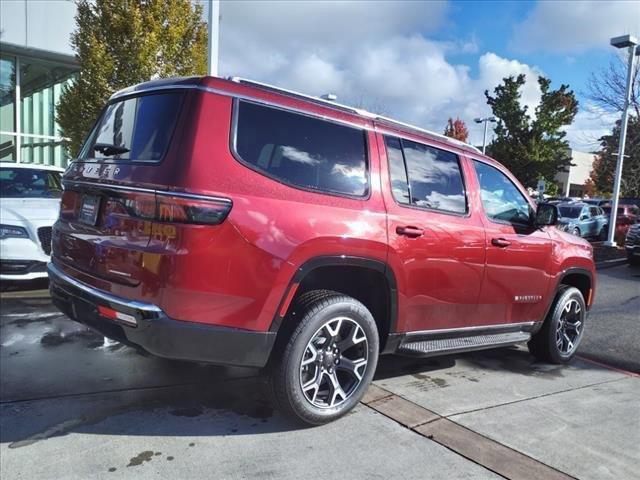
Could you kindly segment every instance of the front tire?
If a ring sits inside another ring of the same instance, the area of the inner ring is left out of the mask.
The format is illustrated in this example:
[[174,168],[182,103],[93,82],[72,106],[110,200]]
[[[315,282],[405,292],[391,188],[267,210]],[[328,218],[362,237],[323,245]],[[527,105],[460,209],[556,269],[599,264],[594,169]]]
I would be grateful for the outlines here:
[[281,350],[276,352],[271,366],[270,381],[274,399],[280,410],[309,425],[318,425],[330,422],[344,415],[358,403],[366,391],[372,379],[377,364],[379,348],[379,336],[374,318],[364,305],[351,297],[330,291],[305,292],[296,303],[295,316],[291,316],[286,320],[293,321],[299,317],[299,323]]
[[572,234],[576,236],[581,237],[581,233],[579,228],[575,227],[572,231]]
[[583,336],[586,317],[586,305],[582,293],[576,287],[563,286],[557,295],[553,305],[540,331],[536,333],[528,343],[529,352],[541,361],[559,364],[569,362],[575,354]]

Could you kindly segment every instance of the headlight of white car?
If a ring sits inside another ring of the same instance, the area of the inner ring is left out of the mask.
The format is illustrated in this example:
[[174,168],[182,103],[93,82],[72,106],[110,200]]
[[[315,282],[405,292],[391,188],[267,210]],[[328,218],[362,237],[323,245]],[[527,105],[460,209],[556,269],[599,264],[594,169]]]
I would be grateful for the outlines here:
[[7,225],[0,225],[0,239],[13,238],[29,238],[27,231],[23,227]]

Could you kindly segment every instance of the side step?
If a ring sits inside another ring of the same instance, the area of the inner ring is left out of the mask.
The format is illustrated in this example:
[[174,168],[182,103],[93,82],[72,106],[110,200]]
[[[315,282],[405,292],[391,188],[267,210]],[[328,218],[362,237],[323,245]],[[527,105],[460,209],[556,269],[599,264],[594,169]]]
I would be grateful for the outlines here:
[[500,333],[452,338],[447,338],[424,340],[402,343],[395,352],[400,355],[423,357],[479,350],[507,346],[528,341],[531,337],[531,333],[519,331],[519,332]]

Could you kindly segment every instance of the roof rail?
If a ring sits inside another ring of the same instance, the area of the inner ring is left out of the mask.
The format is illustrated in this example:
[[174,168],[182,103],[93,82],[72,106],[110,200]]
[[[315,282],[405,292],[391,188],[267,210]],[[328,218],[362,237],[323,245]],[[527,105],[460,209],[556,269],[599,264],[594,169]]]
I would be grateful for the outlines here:
[[232,76],[227,78],[229,80],[238,83],[259,87],[259,88],[279,93],[283,93],[289,96],[306,100],[336,109],[363,116],[370,118],[375,118],[375,115],[365,110],[341,104],[336,102],[305,94],[295,91],[278,87],[273,85],[236,76]]
[[472,145],[439,133],[383,116],[372,113],[366,110],[342,104],[332,101],[275,86],[273,85],[236,76],[229,76],[228,80],[238,83],[252,86],[278,93],[282,93],[292,97],[306,100],[338,110],[344,111],[371,119],[382,123],[407,129],[420,133],[429,135],[457,146],[469,148],[476,152],[481,153],[479,149]]

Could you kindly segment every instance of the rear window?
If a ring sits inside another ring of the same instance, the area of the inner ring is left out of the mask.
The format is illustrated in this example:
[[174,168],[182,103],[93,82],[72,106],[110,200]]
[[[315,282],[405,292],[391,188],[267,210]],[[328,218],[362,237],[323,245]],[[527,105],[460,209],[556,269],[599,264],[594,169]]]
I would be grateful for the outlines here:
[[163,158],[174,130],[183,96],[182,92],[169,92],[171,93],[154,94],[129,98],[109,104],[96,124],[80,155],[80,159],[111,159],[119,161],[146,161],[150,162],[159,161]]
[[365,131],[326,121],[305,115],[240,100],[237,106],[237,125],[235,135],[235,151],[240,160],[251,168],[290,186],[344,195],[362,197],[368,194],[368,181]]

